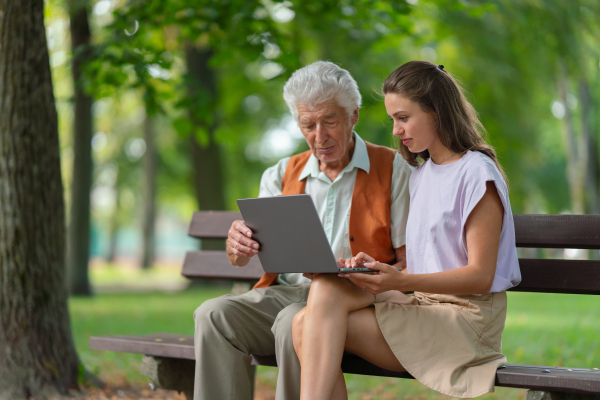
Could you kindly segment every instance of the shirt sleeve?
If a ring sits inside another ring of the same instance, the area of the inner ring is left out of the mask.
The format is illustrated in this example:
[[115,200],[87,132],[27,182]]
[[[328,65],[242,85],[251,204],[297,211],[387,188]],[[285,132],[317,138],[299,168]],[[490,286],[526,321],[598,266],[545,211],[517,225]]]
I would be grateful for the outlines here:
[[[489,181],[494,182],[497,191],[503,206],[503,220],[501,236],[507,225],[507,218],[511,217],[510,202],[507,195],[508,189],[502,175],[492,161],[488,158],[481,161],[474,167],[470,168],[464,179],[462,184],[463,192],[461,197],[463,201],[462,206],[462,214],[461,219],[463,248],[468,255],[466,243],[466,231],[465,227],[469,217],[474,209],[480,202],[487,191],[487,187],[486,183]],[[476,154],[481,159],[488,156]]]
[[391,198],[392,200],[390,213],[391,221],[390,233],[393,247],[398,248],[406,244],[406,227],[409,209],[409,178],[413,169],[404,161],[398,152],[395,156],[393,164],[393,171],[391,189]]
[[281,159],[278,163],[273,166],[266,169],[263,174],[261,179],[259,193],[258,197],[269,197],[278,196],[282,194],[282,183],[284,174],[288,163],[291,157],[286,157],[288,158]]

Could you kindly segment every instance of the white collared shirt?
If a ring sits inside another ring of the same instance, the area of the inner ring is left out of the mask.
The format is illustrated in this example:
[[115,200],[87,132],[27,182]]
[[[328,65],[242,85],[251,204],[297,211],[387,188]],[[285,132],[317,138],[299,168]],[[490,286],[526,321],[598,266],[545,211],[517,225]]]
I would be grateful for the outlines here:
[[[307,177],[305,193],[310,194],[315,206],[336,259],[341,258],[346,259],[352,257],[349,238],[349,221],[352,196],[358,168],[362,169],[369,174],[370,164],[366,144],[354,131],[355,145],[353,156],[349,164],[344,168],[333,182],[328,178],[326,174],[320,171],[318,159],[312,153],[299,177],[299,181]],[[405,244],[406,223],[408,218],[409,202],[408,184],[411,169],[398,153],[394,157],[391,190],[392,203],[390,212],[391,218],[391,237],[393,248],[399,248]],[[267,169],[263,174],[260,185],[259,197],[277,196],[282,194],[282,181],[290,157],[281,160],[275,165]],[[311,282],[300,274],[294,273],[280,274],[278,280],[279,284],[289,284]]]

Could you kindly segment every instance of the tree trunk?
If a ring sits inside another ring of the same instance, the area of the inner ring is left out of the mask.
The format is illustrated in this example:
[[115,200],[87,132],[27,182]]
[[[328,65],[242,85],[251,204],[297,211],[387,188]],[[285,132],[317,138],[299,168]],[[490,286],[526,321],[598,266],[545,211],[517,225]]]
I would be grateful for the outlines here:
[[74,114],[73,137],[73,150],[74,154],[69,226],[67,248],[67,283],[69,293],[73,295],[91,295],[88,272],[90,230],[90,194],[92,182],[92,170],[93,166],[91,149],[92,123],[91,105],[93,100],[91,96],[84,94],[80,80],[81,76],[81,67],[87,61],[86,52],[82,52],[80,46],[87,46],[90,42],[90,32],[86,7],[78,1],[71,3],[70,24],[73,58],[72,69],[74,85]]
[[142,261],[141,265],[143,269],[147,269],[151,268],[155,260],[155,222],[156,208],[155,204],[156,190],[156,151],[154,141],[153,122],[151,116],[147,115],[144,122],[144,132],[146,144],[146,150],[144,163],[146,180],[144,202],[145,200],[143,226],[143,246]]
[[573,120],[572,113],[567,104],[568,85],[567,80],[568,76],[563,66],[560,72],[558,83],[558,90],[560,98],[565,106],[564,125],[563,133],[565,142],[566,151],[567,173],[569,184],[571,197],[572,211],[575,214],[584,214],[584,179],[585,181],[584,169],[587,162],[587,153],[584,148],[581,135],[576,136]]
[[[587,153],[587,162],[585,167],[586,201],[586,213],[591,214],[600,214],[600,161],[598,157],[598,144],[597,137],[592,133],[593,131],[591,118],[594,107],[589,90],[589,84],[585,79],[581,79],[579,86],[581,105],[581,118],[582,134],[585,148],[584,149]],[[600,250],[589,250],[589,260],[600,260]]]
[[116,258],[117,238],[117,233],[120,226],[120,204],[119,206],[120,188],[119,175],[117,175],[115,186],[115,205],[114,210],[109,222],[109,243],[108,252],[106,260],[109,263],[114,263]]
[[63,194],[60,167],[57,116],[54,101],[44,23],[44,2],[40,0],[0,0],[0,389],[0,400],[55,397],[77,387],[78,361],[71,334],[64,275],[65,228]]
[[[199,126],[207,130],[209,135],[209,144],[203,147],[199,144],[195,134],[191,135],[191,153],[194,169],[194,184],[200,209],[207,210],[221,210],[225,208],[221,150],[214,138],[214,134],[217,125],[214,119],[211,124],[199,120],[197,116],[192,113],[191,117],[194,122],[195,126]],[[189,87],[190,96],[193,100],[203,96],[211,97],[204,100],[213,105],[211,118],[214,115],[214,105],[217,100],[217,94],[216,78],[213,70],[209,67],[208,63],[213,53],[210,51],[200,50],[189,45],[186,50],[187,67],[192,83]],[[222,241],[203,240],[202,245],[203,250],[224,249]]]
[[596,136],[592,134],[593,129],[591,119],[593,107],[592,100],[590,95],[588,83],[583,79],[579,83],[581,107],[581,119],[582,133],[584,144],[584,151],[587,151],[587,163],[585,167],[586,171],[585,175],[587,200],[586,203],[586,212],[592,214],[596,214],[600,213],[600,162],[598,158],[598,142]]

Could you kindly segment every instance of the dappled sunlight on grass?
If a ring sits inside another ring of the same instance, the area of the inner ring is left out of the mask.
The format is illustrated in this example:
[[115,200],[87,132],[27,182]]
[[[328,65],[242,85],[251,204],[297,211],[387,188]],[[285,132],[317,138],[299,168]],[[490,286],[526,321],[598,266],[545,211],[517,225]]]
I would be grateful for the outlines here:
[[100,259],[96,259],[91,262],[90,269],[90,279],[94,292],[117,292],[132,291],[159,290],[174,291],[183,289],[188,285],[190,281],[181,275],[181,264],[157,263],[151,268],[146,270],[142,269],[137,265],[131,262],[107,263]]

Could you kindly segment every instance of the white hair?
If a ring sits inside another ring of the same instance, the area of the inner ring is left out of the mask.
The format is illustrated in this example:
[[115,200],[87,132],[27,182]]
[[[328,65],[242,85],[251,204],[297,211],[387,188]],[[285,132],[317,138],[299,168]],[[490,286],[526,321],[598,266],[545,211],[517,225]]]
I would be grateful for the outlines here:
[[284,91],[283,96],[295,120],[298,121],[298,104],[304,104],[311,108],[326,101],[336,98],[338,105],[344,108],[348,116],[351,116],[355,109],[360,107],[362,99],[356,82],[349,72],[341,68],[332,62],[324,61],[317,61],[294,72],[284,86]]

